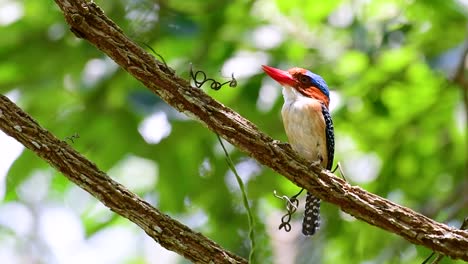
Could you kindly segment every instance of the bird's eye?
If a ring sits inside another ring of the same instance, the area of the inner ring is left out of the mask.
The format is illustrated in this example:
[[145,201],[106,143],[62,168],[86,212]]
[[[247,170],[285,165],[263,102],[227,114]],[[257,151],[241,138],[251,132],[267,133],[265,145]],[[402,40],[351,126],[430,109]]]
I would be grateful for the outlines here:
[[299,81],[304,84],[308,84],[310,82],[310,78],[308,76],[302,75],[299,77]]

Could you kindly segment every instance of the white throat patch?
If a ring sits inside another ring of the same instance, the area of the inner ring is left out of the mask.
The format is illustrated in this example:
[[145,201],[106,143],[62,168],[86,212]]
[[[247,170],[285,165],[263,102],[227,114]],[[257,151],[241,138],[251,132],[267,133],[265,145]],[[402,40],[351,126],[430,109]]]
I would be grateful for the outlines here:
[[290,104],[294,103],[305,104],[309,103],[312,101],[318,101],[318,100],[308,97],[305,96],[293,88],[288,86],[284,86],[283,89],[282,93],[284,98],[285,104]]

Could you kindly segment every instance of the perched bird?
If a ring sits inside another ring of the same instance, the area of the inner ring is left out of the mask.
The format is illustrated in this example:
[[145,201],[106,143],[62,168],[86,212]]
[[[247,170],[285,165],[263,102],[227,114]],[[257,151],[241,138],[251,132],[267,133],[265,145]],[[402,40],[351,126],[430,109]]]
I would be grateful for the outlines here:
[[[334,155],[334,130],[332,120],[328,109],[330,100],[329,95],[329,90],[326,83],[322,77],[305,69],[299,68],[292,68],[286,71],[263,65],[262,67],[266,74],[283,86],[283,90],[284,104],[281,111],[284,127],[291,147],[303,157],[312,163],[318,163],[328,170],[332,167]],[[304,235],[309,236],[314,234],[320,226],[320,200],[308,191],[306,199],[305,210],[302,231]]]

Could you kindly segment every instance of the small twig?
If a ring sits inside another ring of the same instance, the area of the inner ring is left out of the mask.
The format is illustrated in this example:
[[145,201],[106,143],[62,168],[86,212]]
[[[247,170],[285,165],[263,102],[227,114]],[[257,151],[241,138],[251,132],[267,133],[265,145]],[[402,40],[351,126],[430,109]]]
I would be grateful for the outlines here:
[[342,169],[341,163],[339,161],[336,166],[336,167],[330,172],[335,173],[337,169],[339,170],[340,174],[345,181],[347,182],[347,180],[344,173]]

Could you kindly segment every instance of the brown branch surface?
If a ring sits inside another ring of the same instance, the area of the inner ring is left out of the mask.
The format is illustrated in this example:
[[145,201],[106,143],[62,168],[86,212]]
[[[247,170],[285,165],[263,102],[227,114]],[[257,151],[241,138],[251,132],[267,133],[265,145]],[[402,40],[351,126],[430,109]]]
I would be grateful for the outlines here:
[[168,250],[174,251],[196,263],[248,263],[245,259],[228,252],[212,241],[159,211],[118,183],[114,181],[95,165],[69,146],[66,142],[58,139],[48,131],[43,128],[34,120],[6,97],[0,94],[0,129],[24,145],[65,175],[70,180],[95,197],[113,211],[138,225],[151,237]]
[[[424,246],[447,256],[468,260],[468,232],[447,226],[364,190],[359,187],[350,185],[329,172],[318,167],[311,167],[293,151],[258,130],[256,126],[236,113],[205,94],[202,90],[191,87],[187,81],[175,75],[173,71],[155,59],[127,38],[117,26],[93,3],[88,3],[82,0],[55,0],[63,12],[66,20],[76,35],[87,40],[105,53],[152,91],[176,109],[198,120],[208,128],[263,164],[273,169],[298,185],[311,191],[320,198],[338,206],[344,211],[368,223],[398,235],[412,243]],[[0,108],[1,129],[35,152],[62,172],[73,181],[99,199],[114,211],[126,217],[140,226],[151,236],[163,246],[179,253],[192,260],[204,262],[208,254],[216,263],[227,262],[231,260],[235,263],[245,261],[222,250],[217,245],[198,234],[193,233],[186,227],[172,220],[109,179],[92,164],[70,148],[65,142],[57,140],[53,135],[41,128],[21,110],[2,97]]]

